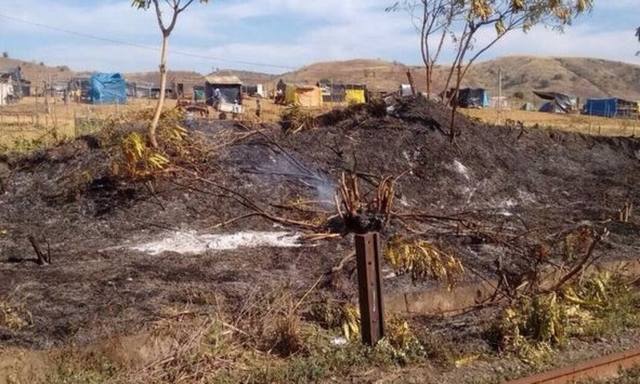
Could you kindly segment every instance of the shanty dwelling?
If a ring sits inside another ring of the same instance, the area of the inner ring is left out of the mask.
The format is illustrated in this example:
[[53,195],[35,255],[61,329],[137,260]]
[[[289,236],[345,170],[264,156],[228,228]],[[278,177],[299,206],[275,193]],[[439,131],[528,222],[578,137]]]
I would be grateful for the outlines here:
[[490,100],[490,108],[496,109],[507,110],[511,109],[511,106],[509,101],[507,97],[505,96],[500,96],[498,97],[491,97]]
[[346,91],[346,87],[342,84],[336,84],[329,80],[323,79],[318,82],[317,85],[321,90],[323,102],[328,103],[330,102],[335,103],[341,103],[345,101]]
[[263,98],[267,96],[266,95],[265,89],[263,84],[254,84],[250,85],[243,85],[242,88],[242,92],[247,95],[251,97],[259,97]]
[[180,71],[178,72],[172,72],[168,83],[172,91],[172,96],[178,99],[183,99],[194,100],[195,94],[195,88],[205,83],[205,77],[195,72],[188,72]]
[[216,102],[223,103],[235,103],[242,104],[242,81],[236,76],[222,76],[210,75],[205,78],[205,89],[207,101],[208,104],[213,106]]
[[487,90],[482,88],[463,88],[458,91],[457,104],[459,107],[466,108],[486,108],[490,106],[490,101],[489,94]]
[[527,111],[536,111],[536,109],[533,103],[529,102],[524,102],[526,103],[523,103],[520,109],[520,110]]
[[313,85],[295,84],[287,84],[285,92],[285,103],[289,105],[295,105],[307,108],[320,108],[323,104],[323,98],[321,89],[318,87]]
[[583,114],[595,116],[599,116],[613,118],[636,118],[640,117],[640,106],[638,102],[625,100],[618,98],[602,98],[598,99],[587,99],[587,100],[583,108]]
[[78,102],[85,101],[89,101],[91,88],[91,76],[78,76],[71,79],[68,84],[68,89],[74,101]]
[[555,92],[547,92],[535,91],[532,93],[546,101],[539,110],[540,112],[555,113],[572,113],[578,111],[578,103],[576,97],[561,93]]
[[91,103],[96,104],[127,104],[127,90],[125,78],[120,73],[94,73],[90,79],[90,89],[89,98]]
[[367,90],[366,85],[358,84],[346,84],[345,87],[345,102],[352,104],[362,104],[366,103],[367,99],[366,94]]
[[3,86],[5,95],[5,103],[9,103],[17,101],[25,96],[30,96],[31,92],[31,82],[26,80],[22,76],[22,71],[20,67],[8,70],[0,73],[0,83],[7,85]]
[[152,98],[154,85],[152,83],[141,81],[136,81],[134,82],[126,82],[127,90],[127,94],[128,98]]
[[[150,90],[150,94],[152,99],[159,99],[161,90],[158,84],[155,85],[154,84]],[[165,97],[170,99],[175,97],[174,96],[174,92],[172,88],[166,87],[165,88]]]
[[206,87],[202,85],[195,85],[193,89],[194,95],[193,99],[196,103],[205,102],[206,102]]
[[242,81],[236,76],[227,76],[211,75],[206,77],[205,88],[205,92],[207,104],[212,106],[221,112],[242,113]]

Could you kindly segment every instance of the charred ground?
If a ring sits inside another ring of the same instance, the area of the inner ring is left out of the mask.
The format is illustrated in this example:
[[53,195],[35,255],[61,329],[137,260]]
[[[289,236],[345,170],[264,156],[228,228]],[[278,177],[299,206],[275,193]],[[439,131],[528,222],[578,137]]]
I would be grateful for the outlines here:
[[[489,279],[496,273],[497,260],[506,269],[518,271],[530,264],[536,243],[558,248],[558,236],[586,224],[612,232],[596,251],[611,259],[636,260],[640,244],[636,217],[627,223],[618,222],[618,212],[626,202],[640,205],[640,141],[635,138],[605,138],[547,130],[487,126],[458,115],[457,128],[460,134],[452,145],[447,135],[448,109],[422,99],[396,100],[391,110],[379,105],[356,106],[320,117],[318,127],[287,136],[276,126],[247,127],[233,122],[190,122],[192,135],[206,145],[197,162],[197,176],[176,170],[151,182],[126,182],[112,175],[112,145],[99,136],[84,137],[26,157],[5,157],[0,164],[3,192],[0,198],[0,300],[18,305],[31,317],[30,326],[18,330],[0,327],[0,339],[5,346],[46,347],[70,342],[83,344],[120,332],[134,333],[179,308],[190,306],[202,311],[223,309],[231,316],[240,312],[248,299],[256,294],[285,288],[302,293],[352,251],[350,236],[303,244],[300,248],[253,248],[209,251],[194,256],[168,252],[156,256],[132,250],[130,246],[176,232],[223,233],[251,230],[325,231],[342,229],[335,219],[334,193],[343,171],[358,173],[364,186],[374,185],[386,176],[397,176],[395,218],[383,235],[421,236],[454,251],[465,265]],[[321,285],[322,294],[343,298],[355,298],[352,275],[342,271]],[[53,264],[42,267],[31,261],[35,256],[27,237],[34,235],[45,249],[50,248]],[[404,276],[385,281],[388,292],[421,289]],[[218,224],[246,215],[251,215],[223,226]],[[269,220],[269,216],[289,221]]]

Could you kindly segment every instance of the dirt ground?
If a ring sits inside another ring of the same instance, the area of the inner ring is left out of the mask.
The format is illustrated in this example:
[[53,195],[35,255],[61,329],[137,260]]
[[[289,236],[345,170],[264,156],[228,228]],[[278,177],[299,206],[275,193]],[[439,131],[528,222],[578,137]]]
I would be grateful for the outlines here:
[[[626,137],[600,137],[542,129],[492,127],[458,115],[459,135],[453,145],[445,133],[448,111],[438,105],[421,100],[399,100],[389,114],[369,106],[358,106],[324,114],[319,127],[285,136],[277,125],[263,124],[259,133],[247,135],[247,125],[229,121],[190,121],[190,131],[212,148],[198,167],[200,180],[180,171],[153,184],[123,182],[111,177],[110,149],[94,135],[26,156],[8,156],[0,159],[0,300],[25,326],[0,326],[0,347],[39,350],[74,345],[86,346],[121,334],[134,335],[146,332],[152,323],[172,318],[182,311],[203,313],[219,311],[230,317],[239,316],[253,297],[269,292],[291,291],[300,296],[352,251],[351,235],[317,242],[300,239],[297,246],[243,244],[240,248],[220,246],[185,252],[199,236],[240,234],[248,231],[283,232],[292,236],[308,232],[308,228],[252,216],[220,227],[222,222],[255,212],[242,202],[246,199],[272,215],[321,225],[340,232],[330,219],[336,213],[333,198],[341,172],[354,171],[362,176],[364,188],[387,175],[398,176],[395,211],[398,215],[429,214],[433,221],[392,221],[383,234],[386,239],[396,234],[419,235],[454,250],[468,268],[489,279],[495,275],[497,261],[514,270],[525,268],[528,261],[503,242],[506,237],[528,250],[537,242],[555,243],[559,234],[587,224],[600,230],[606,227],[611,234],[596,251],[609,260],[636,260],[640,249],[639,222],[635,215],[626,224],[616,220],[625,202],[640,205],[640,140]],[[474,325],[493,315],[482,312],[455,320],[427,320],[433,329],[459,329],[457,338],[469,337],[471,350],[486,351]],[[354,302],[356,295],[353,276],[346,274],[318,288],[318,293]],[[435,283],[413,284],[406,275],[384,280],[388,293],[417,291]],[[43,249],[50,249],[52,265],[37,265],[29,236],[33,236]],[[473,229],[460,227],[456,220],[473,221]],[[230,137],[239,138],[222,147],[215,145]],[[627,345],[617,341],[612,350]]]

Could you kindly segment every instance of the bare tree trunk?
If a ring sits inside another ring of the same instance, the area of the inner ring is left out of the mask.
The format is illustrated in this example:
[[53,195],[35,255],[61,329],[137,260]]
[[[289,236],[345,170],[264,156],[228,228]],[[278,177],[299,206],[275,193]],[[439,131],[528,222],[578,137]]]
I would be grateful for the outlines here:
[[430,65],[426,65],[425,69],[426,71],[426,89],[427,99],[430,99],[431,91],[431,86],[432,80],[431,76],[432,74],[431,67]]
[[455,119],[458,107],[459,97],[459,93],[461,85],[462,79],[461,63],[459,63],[457,67],[456,78],[456,83],[454,91],[452,97],[453,102],[451,111],[450,128],[450,141],[452,144],[455,140],[456,134],[455,123]]
[[161,60],[159,68],[160,74],[160,91],[159,98],[152,122],[149,128],[148,134],[150,143],[153,148],[158,148],[157,136],[156,133],[159,121],[164,105],[166,93],[165,92],[167,80],[167,72],[166,65],[167,57],[168,35],[163,34],[161,53]]

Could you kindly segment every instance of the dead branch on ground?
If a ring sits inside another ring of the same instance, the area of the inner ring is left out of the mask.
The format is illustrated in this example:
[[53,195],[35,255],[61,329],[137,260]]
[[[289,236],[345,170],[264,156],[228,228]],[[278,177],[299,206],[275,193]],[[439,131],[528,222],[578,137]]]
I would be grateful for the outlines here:
[[41,248],[33,235],[28,235],[28,239],[32,246],[38,258],[34,261],[39,265],[46,265],[51,264],[51,254],[50,245],[48,241],[46,241],[47,247],[47,253],[42,252]]

